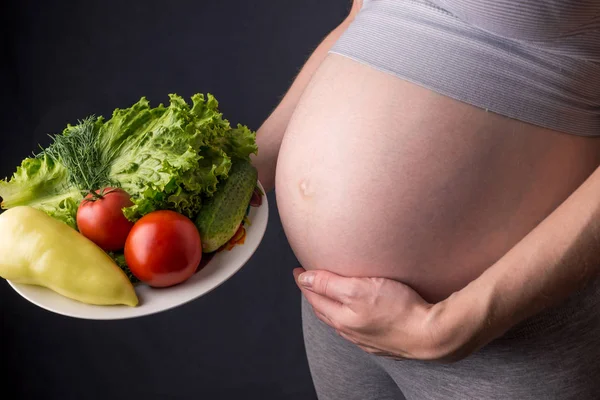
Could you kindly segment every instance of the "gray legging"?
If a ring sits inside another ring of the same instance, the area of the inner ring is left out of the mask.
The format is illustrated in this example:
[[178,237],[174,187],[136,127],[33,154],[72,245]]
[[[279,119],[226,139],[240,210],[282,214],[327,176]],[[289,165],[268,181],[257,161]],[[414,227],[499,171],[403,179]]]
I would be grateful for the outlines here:
[[316,318],[309,304],[303,299],[302,310],[305,343],[313,381],[320,400],[497,400],[577,400],[600,399],[600,285],[596,284],[576,294],[560,306],[542,313],[526,321],[464,360],[451,364],[405,360],[399,361],[370,355],[340,337],[329,327]]

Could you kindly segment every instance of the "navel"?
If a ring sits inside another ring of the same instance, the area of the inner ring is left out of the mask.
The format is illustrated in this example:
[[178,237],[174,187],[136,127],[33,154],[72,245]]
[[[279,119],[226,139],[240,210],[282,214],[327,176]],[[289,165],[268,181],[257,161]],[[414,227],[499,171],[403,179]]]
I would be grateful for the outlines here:
[[314,191],[310,182],[309,179],[301,179],[299,183],[300,194],[304,197],[310,197],[314,195]]

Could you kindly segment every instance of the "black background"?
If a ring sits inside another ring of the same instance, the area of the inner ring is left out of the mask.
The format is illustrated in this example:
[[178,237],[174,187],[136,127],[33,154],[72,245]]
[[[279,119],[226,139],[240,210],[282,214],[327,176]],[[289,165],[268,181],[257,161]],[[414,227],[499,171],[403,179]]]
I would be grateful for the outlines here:
[[[60,132],[64,126],[90,114],[109,116],[115,107],[126,107],[146,95],[153,105],[168,101],[167,93],[177,93],[187,98],[195,92],[215,93],[227,118],[233,123],[241,122],[256,130],[278,102],[312,50],[346,14],[350,0],[293,0],[97,1],[4,1],[0,7],[1,36],[0,71],[0,177],[9,176],[24,157],[48,142],[47,134]],[[2,280],[0,284],[0,399],[315,399],[302,342],[298,291],[290,274],[296,262],[283,233],[271,194],[271,217],[265,240],[251,261],[237,275],[209,295],[177,309],[154,316],[120,322],[95,322],[73,319],[49,313],[23,300]]]

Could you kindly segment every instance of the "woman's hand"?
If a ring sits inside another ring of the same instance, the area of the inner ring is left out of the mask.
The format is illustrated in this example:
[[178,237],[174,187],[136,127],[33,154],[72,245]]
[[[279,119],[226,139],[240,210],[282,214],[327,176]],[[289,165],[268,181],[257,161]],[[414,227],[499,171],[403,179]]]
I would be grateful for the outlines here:
[[325,271],[305,271],[300,267],[293,271],[297,284],[308,301],[312,306],[317,317],[337,331],[339,335],[370,353],[386,357],[428,360],[457,361],[483,345],[478,338],[486,319],[483,308],[476,304],[471,307],[466,307],[453,304],[454,295],[437,304],[429,304],[411,288],[397,281],[381,278],[347,278]]
[[[466,287],[437,304],[429,304],[408,286],[393,280],[365,278],[346,278],[324,271],[305,271],[301,268],[294,271],[297,282],[319,318],[332,327],[342,336],[372,353],[402,358],[455,361],[466,356],[502,334],[518,323],[551,306],[558,304],[578,289],[597,284],[600,277],[600,201],[600,167],[578,189],[543,221],[500,259]],[[301,278],[310,278],[304,285]]]

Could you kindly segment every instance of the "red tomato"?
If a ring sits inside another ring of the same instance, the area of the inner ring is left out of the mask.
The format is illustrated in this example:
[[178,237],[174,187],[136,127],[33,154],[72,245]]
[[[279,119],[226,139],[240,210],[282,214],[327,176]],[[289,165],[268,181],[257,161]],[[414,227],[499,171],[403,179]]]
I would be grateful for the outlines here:
[[184,281],[191,277],[197,269],[202,257],[202,248],[200,235],[194,223],[188,218],[176,212],[164,210],[165,211],[156,211],[146,215],[136,222],[127,239],[124,252],[126,261],[132,273],[143,282],[154,287],[165,287],[175,285]]
[[101,191],[97,191],[95,196],[90,193],[80,204],[77,214],[77,225],[80,232],[86,237],[95,243],[105,251],[116,251],[124,248],[125,242],[128,235],[134,224],[125,218],[122,211],[123,208],[133,205],[128,194],[121,189],[113,188],[106,188]]

